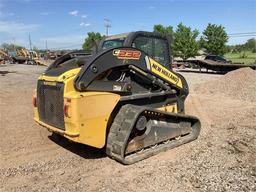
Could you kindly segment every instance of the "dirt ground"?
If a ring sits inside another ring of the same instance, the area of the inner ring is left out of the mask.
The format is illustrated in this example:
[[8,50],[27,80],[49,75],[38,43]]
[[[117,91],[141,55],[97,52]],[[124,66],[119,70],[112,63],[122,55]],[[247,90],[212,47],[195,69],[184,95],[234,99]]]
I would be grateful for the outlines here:
[[[45,129],[39,126],[33,121],[32,104],[32,92],[36,85],[36,80],[46,67],[21,65],[0,66],[0,187],[0,191],[132,191],[140,191],[144,192],[155,191],[240,191],[256,191],[256,102],[234,98],[218,92],[204,91],[213,82],[223,78],[223,75],[201,73],[182,72],[189,84],[191,93],[186,101],[186,113],[198,116],[203,124],[200,136],[197,140],[177,148],[164,152],[145,160],[129,166],[124,166],[107,157],[102,150],[95,149],[87,146],[70,142],[64,139],[55,138]],[[222,93],[226,93],[224,87]],[[252,96],[256,97],[256,91]],[[228,81],[223,83],[228,84]]]

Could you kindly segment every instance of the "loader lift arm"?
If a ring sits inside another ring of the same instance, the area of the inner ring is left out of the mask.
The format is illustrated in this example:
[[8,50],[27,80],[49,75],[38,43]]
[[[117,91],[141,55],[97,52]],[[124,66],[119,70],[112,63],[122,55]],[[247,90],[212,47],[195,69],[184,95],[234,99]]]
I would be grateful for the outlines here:
[[[90,85],[101,75],[112,69],[124,70],[128,70],[140,75],[144,77],[150,81],[154,84],[161,87],[164,90],[170,90],[172,87],[179,91],[183,91],[183,94],[188,94],[188,86],[183,76],[180,75],[172,71],[170,71],[157,62],[152,59],[143,51],[135,48],[129,47],[114,47],[116,48],[109,49],[95,56],[91,61],[91,62],[83,66],[83,67],[75,79],[74,84],[77,90],[81,91],[90,90]],[[130,54],[129,57],[119,57],[115,52],[126,54]],[[139,57],[133,58],[132,57],[134,53],[139,55]],[[97,90],[94,89],[94,91],[100,91],[103,89]],[[111,89],[107,91],[112,91]]]

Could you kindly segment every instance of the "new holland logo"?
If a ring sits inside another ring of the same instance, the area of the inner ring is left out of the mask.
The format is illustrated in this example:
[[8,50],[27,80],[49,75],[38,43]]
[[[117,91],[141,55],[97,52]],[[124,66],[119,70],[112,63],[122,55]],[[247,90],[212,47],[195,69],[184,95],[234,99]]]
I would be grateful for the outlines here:
[[156,70],[162,74],[166,77],[170,78],[171,79],[177,84],[179,82],[179,78],[175,76],[166,70],[162,67],[158,66],[157,65],[153,63],[152,66],[152,68]]
[[113,55],[117,57],[119,59],[133,59],[137,60],[140,59],[141,53],[140,51],[132,50],[122,50],[117,49],[113,50]]
[[176,85],[177,86],[181,88],[183,87],[182,82],[178,75],[177,75],[171,71],[170,71],[166,68],[156,61],[149,57],[145,57],[147,65],[147,68],[153,73],[159,76],[169,82]]
[[44,81],[44,85],[52,86],[56,86],[56,82],[54,82]]

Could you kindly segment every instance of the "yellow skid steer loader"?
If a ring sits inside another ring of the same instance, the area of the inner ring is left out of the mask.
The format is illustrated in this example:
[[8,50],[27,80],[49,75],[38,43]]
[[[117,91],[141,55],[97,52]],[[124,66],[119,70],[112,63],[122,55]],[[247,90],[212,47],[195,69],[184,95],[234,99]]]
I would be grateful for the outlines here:
[[53,132],[63,136],[72,141],[99,148],[104,148],[108,156],[124,164],[131,164],[149,157],[158,153],[181,145],[196,139],[199,134],[201,125],[199,119],[193,116],[185,115],[184,110],[184,102],[189,92],[187,83],[183,76],[171,70],[170,41],[167,36],[156,33],[139,31],[125,34],[111,36],[104,38],[100,44],[98,53],[87,55],[80,52],[69,53],[61,57],[48,67],[46,71],[39,77],[33,101],[34,107],[34,120],[42,126]]

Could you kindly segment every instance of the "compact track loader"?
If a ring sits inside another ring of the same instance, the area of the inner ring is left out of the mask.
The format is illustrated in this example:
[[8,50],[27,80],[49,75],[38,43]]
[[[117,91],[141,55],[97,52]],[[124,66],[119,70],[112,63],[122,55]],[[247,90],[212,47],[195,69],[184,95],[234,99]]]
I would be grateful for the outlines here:
[[92,55],[75,52],[64,55],[51,64],[43,74],[39,77],[36,90],[33,99],[35,121],[49,130],[65,137],[72,141],[99,148],[104,148],[108,156],[124,164],[131,164],[149,157],[158,153],[181,145],[196,139],[199,134],[201,125],[199,119],[184,113],[184,102],[189,92],[187,83],[183,76],[171,70],[170,41],[166,36],[156,33],[139,31],[107,37],[99,44],[100,51]]

